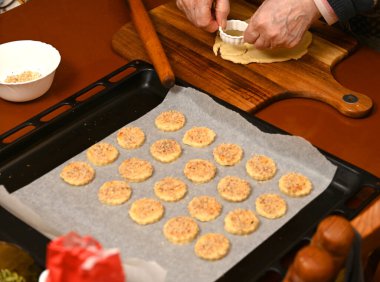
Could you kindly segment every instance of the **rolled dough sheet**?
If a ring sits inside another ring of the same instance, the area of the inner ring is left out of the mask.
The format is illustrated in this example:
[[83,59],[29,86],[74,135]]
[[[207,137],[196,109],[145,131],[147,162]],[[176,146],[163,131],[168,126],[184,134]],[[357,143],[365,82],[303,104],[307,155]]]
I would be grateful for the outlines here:
[[291,49],[285,48],[281,48],[262,50],[256,49],[252,44],[246,43],[242,45],[233,45],[226,43],[222,41],[219,35],[216,36],[215,42],[213,48],[214,53],[217,57],[218,53],[223,59],[231,61],[235,63],[243,64],[256,63],[265,63],[280,62],[289,60],[294,59],[299,59],[308,52],[308,48],[312,41],[312,34],[308,31],[307,31],[298,45]]

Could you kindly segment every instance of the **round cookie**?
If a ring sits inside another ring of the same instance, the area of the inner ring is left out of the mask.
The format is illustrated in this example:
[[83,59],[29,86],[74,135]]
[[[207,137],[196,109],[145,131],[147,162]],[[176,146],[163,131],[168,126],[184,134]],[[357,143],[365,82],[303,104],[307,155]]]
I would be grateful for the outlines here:
[[245,200],[249,197],[251,190],[250,184],[245,180],[235,176],[226,176],[220,180],[217,186],[217,189],[222,198],[228,201],[235,202],[240,202]]
[[247,161],[246,166],[246,170],[249,175],[254,179],[260,181],[268,180],[272,178],[275,174],[277,170],[275,162],[270,158],[264,155],[256,155]]
[[112,145],[108,143],[104,142],[100,142],[93,145],[87,150],[86,154],[89,161],[93,164],[99,166],[101,166],[109,164],[115,161],[117,158],[119,154],[118,150]]
[[290,172],[290,173],[283,175],[279,180],[279,187],[282,192],[290,196],[295,197],[299,197],[307,195],[311,193],[312,188],[312,184],[309,179],[309,178],[299,173],[294,172]]
[[95,170],[88,164],[86,162],[76,161],[77,162],[72,162],[66,165],[62,170],[60,174],[60,177],[67,183],[74,186],[80,186],[85,185],[89,183],[94,179],[95,175]]
[[153,172],[153,167],[150,162],[137,158],[131,158],[123,161],[119,167],[119,172],[122,177],[131,182],[141,182],[147,179],[152,176]]
[[162,200],[170,202],[174,202],[179,200],[183,198],[187,192],[187,188],[186,184],[182,181],[176,178],[172,177],[166,177],[154,183],[154,191],[156,196]]
[[145,135],[141,128],[137,127],[125,127],[121,129],[120,129],[117,134],[117,141],[120,146],[126,149],[135,149],[141,147],[145,141]]
[[170,110],[161,113],[157,116],[155,120],[155,124],[157,128],[163,131],[167,131],[171,132],[172,131],[176,131],[180,129],[185,125],[186,119],[183,113],[174,110]]
[[150,150],[151,155],[157,160],[166,163],[171,162],[177,159],[181,155],[182,151],[180,144],[175,140],[171,139],[161,139],[163,140],[158,140],[151,145]]
[[124,203],[129,200],[130,197],[132,192],[131,188],[126,181],[112,180],[114,181],[108,181],[106,182],[99,188],[98,193],[98,198],[101,203],[108,205],[119,205]]
[[222,234],[216,233],[209,233],[200,237],[197,241],[194,247],[195,254],[199,257],[206,260],[217,260],[222,258],[226,256],[228,252],[230,247],[230,243],[226,236]]
[[169,219],[165,224],[163,228],[163,232],[165,237],[171,242],[175,244],[185,244],[190,242],[194,240],[197,235],[199,231],[199,227],[195,220],[190,217],[184,216],[180,216]]
[[132,219],[132,220],[141,225],[144,225],[153,223],[158,221],[163,217],[164,213],[164,206],[158,201],[153,199],[147,198],[142,198],[140,199],[135,201],[131,206],[130,211],[129,209],[129,214]]
[[273,219],[281,217],[286,214],[287,209],[287,205],[285,200],[278,195],[276,194],[263,194],[256,198],[255,204],[257,213],[262,216],[271,219]]
[[183,138],[183,143],[193,147],[201,148],[210,145],[214,140],[216,136],[215,132],[212,130],[206,127],[194,127],[186,131],[186,132]]
[[213,154],[215,161],[221,165],[226,166],[232,166],[236,164],[242,159],[243,155],[243,150],[239,145],[235,144],[220,144],[213,150]]
[[188,161],[185,166],[184,171],[185,176],[190,180],[195,183],[204,183],[208,182],[214,178],[216,174],[216,168],[214,164],[209,161],[201,159],[194,159],[189,161]]
[[222,205],[213,197],[203,195],[205,196],[201,196],[195,197],[189,202],[188,206],[188,210],[191,216],[199,220],[204,222],[206,221],[210,221],[218,217],[220,214],[222,210]]
[[224,220],[224,227],[226,231],[232,234],[239,235],[246,235],[251,233],[257,229],[259,224],[259,220],[256,216],[253,211],[238,208],[229,212],[226,216]]

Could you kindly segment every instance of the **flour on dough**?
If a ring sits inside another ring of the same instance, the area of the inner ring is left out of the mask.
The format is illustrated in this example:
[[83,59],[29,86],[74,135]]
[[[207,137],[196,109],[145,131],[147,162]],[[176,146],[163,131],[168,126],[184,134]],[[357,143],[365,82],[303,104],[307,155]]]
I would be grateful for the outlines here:
[[213,51],[216,56],[219,54],[223,59],[231,61],[235,63],[245,64],[254,63],[268,63],[285,61],[293,59],[298,59],[307,53],[308,47],[312,41],[312,34],[307,31],[299,44],[293,48],[290,49],[286,48],[280,48],[269,50],[260,50],[255,48],[252,44],[246,43],[242,45],[233,45],[223,42],[218,34],[213,47]]

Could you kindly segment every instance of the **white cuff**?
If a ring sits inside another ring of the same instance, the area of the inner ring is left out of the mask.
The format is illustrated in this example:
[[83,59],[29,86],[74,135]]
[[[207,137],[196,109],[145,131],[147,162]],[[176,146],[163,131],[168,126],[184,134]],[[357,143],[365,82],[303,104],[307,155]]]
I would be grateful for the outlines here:
[[338,18],[334,11],[330,5],[327,0],[314,0],[314,2],[319,11],[329,26],[330,25],[331,25],[338,21]]

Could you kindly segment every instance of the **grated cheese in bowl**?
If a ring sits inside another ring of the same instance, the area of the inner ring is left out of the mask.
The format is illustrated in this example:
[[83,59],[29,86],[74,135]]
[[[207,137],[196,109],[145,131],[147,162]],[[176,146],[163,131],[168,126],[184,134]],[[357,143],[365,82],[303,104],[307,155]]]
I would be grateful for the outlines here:
[[52,84],[56,70],[61,61],[61,57],[59,51],[51,45],[43,42],[30,40],[19,40],[0,44],[0,98],[13,102],[26,102],[40,97],[48,91]]
[[9,75],[6,77],[4,82],[7,83],[13,83],[26,82],[38,79],[39,78],[42,76],[39,72],[29,71],[28,71],[21,72],[23,73],[13,75]]

